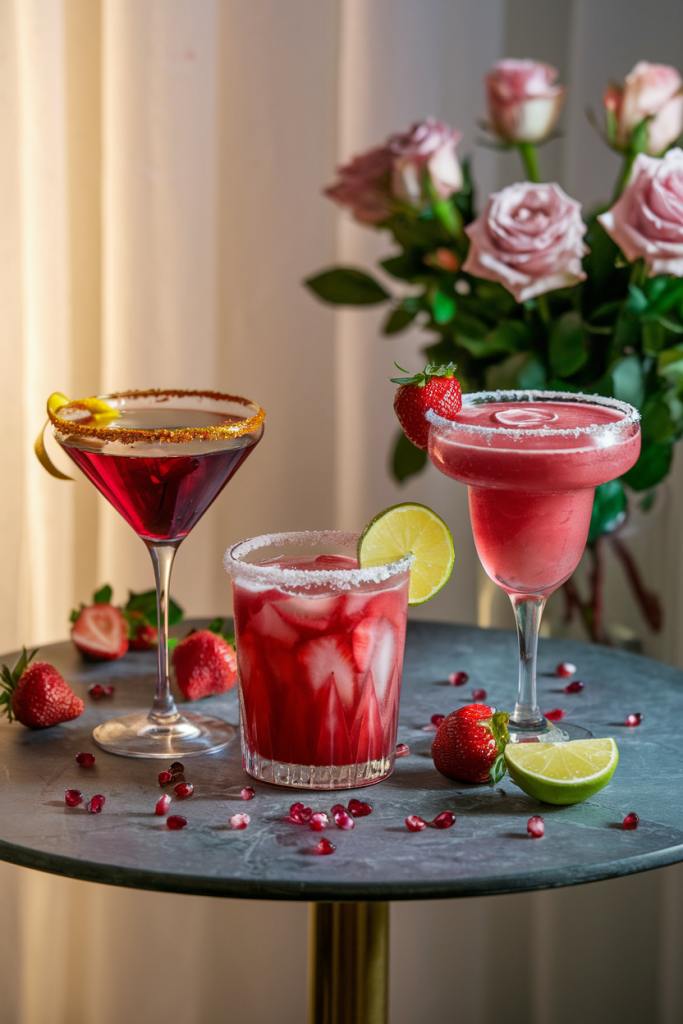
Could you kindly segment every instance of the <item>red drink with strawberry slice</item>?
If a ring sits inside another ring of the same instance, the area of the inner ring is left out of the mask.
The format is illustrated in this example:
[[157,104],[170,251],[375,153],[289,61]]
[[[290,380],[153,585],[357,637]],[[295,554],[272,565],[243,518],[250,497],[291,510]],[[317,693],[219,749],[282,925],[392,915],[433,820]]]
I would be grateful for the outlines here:
[[[240,692],[242,742],[246,770],[253,776],[277,784],[317,789],[351,788],[380,781],[391,773],[394,764],[409,585],[409,559],[370,569],[359,569],[355,557],[331,554],[291,555],[291,544],[337,545],[354,550],[358,539],[356,534],[284,534],[276,538],[259,538],[236,545],[226,554],[226,567],[233,577],[233,596]],[[243,560],[248,552],[273,543],[290,549],[274,558],[252,564]]]

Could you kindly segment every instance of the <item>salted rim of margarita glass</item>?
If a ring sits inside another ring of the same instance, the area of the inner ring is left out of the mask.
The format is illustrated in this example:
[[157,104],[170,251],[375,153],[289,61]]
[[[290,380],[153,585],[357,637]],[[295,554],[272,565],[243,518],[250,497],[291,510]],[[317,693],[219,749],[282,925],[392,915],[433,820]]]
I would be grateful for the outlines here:
[[460,432],[478,434],[484,437],[504,436],[517,440],[530,436],[543,437],[577,437],[583,435],[598,435],[607,432],[620,432],[625,428],[637,424],[641,417],[637,409],[623,401],[598,395],[590,395],[580,392],[571,392],[531,390],[505,390],[483,391],[462,395],[462,405],[489,404],[508,401],[531,402],[540,400],[564,402],[568,404],[603,406],[624,413],[623,418],[614,422],[567,428],[511,426],[491,427],[449,420],[439,416],[431,409],[426,412],[426,419],[436,427],[446,427]]
[[308,588],[315,586],[330,585],[346,590],[363,583],[381,583],[410,569],[413,558],[409,553],[395,562],[371,567],[353,568],[297,570],[276,565],[265,566],[261,564],[244,562],[242,558],[255,551],[269,547],[283,547],[288,544],[295,546],[336,545],[356,550],[361,533],[336,531],[303,531],[262,535],[238,542],[227,549],[223,561],[224,569],[237,580],[250,584],[272,586],[281,589],[285,587]]
[[[150,389],[146,390],[130,390],[84,399],[70,400],[56,407],[48,401],[48,415],[51,423],[60,433],[117,442],[124,444],[145,443],[188,443],[194,440],[221,440],[234,438],[253,433],[263,424],[266,413],[257,403],[239,396],[212,391],[167,389]],[[109,406],[112,416],[94,404],[101,403],[107,406],[110,401],[131,398],[136,399],[145,397],[176,398],[203,398],[217,402],[232,402],[254,410],[251,416],[230,424],[199,427],[187,427],[174,430],[164,429],[127,428],[112,430],[110,424],[119,414],[116,408]],[[83,411],[89,416],[80,420],[62,418],[57,413],[68,407]]]

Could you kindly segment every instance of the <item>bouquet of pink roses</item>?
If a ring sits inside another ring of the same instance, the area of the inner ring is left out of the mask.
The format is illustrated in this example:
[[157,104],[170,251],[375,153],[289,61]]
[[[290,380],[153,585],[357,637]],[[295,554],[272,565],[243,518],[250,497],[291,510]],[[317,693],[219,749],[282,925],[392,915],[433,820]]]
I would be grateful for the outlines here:
[[[593,392],[626,400],[641,410],[643,449],[638,463],[621,479],[597,489],[588,548],[597,563],[601,538],[612,533],[625,514],[625,485],[649,502],[653,488],[669,473],[673,444],[683,433],[683,149],[673,148],[683,128],[683,81],[675,68],[639,62],[621,85],[610,84],[604,94],[605,128],[598,127],[607,144],[624,156],[612,203],[583,218],[580,204],[554,183],[541,183],[537,146],[552,137],[565,95],[554,68],[534,61],[502,60],[486,78],[488,129],[500,147],[519,150],[527,178],[489,196],[481,212],[475,211],[468,161],[460,163],[455,150],[461,133],[430,118],[338,169],[338,181],[324,192],[364,224],[390,232],[397,249],[380,263],[385,273],[403,283],[394,296],[378,279],[355,267],[333,267],[308,279],[306,285],[323,300],[337,304],[389,306],[383,333],[396,334],[415,322],[432,335],[424,351],[431,364],[457,363],[462,390],[520,387]],[[650,624],[657,629],[661,618],[657,600],[645,591],[623,543],[611,536]],[[393,472],[400,481],[423,467],[427,457],[400,433],[393,455]],[[593,637],[601,635],[599,597],[583,603],[570,588],[567,599],[581,610]]]

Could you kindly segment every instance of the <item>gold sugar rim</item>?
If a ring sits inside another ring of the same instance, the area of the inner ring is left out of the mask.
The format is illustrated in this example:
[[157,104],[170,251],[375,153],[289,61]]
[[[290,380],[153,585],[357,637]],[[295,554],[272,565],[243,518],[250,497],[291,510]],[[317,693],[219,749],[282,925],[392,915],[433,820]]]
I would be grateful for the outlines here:
[[[255,432],[263,423],[266,413],[257,403],[239,396],[210,391],[161,389],[123,391],[100,397],[104,400],[131,397],[165,396],[169,398],[178,397],[200,397],[218,401],[229,401],[254,408],[258,411],[251,417],[228,426],[190,427],[177,430],[161,429],[113,429],[90,423],[81,423],[63,419],[48,406],[48,415],[51,422],[61,433],[129,444],[137,442],[178,443],[188,443],[193,440],[221,440],[234,438]],[[70,400],[68,405],[77,404],[86,400]]]

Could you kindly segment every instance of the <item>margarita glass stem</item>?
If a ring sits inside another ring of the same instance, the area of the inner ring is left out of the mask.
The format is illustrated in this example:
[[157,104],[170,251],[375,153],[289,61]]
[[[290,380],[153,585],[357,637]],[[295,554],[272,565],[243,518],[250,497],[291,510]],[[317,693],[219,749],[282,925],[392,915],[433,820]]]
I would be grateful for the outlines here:
[[179,542],[165,544],[146,542],[153,562],[156,586],[158,629],[158,671],[156,689],[153,706],[148,718],[158,724],[170,724],[178,720],[180,716],[170,690],[168,635],[168,610],[171,572],[174,559]]
[[545,720],[537,704],[536,685],[536,662],[539,631],[542,616],[545,605],[545,598],[511,593],[510,597],[516,620],[519,648],[519,682],[516,706],[509,725],[521,730],[536,732],[545,727]]

